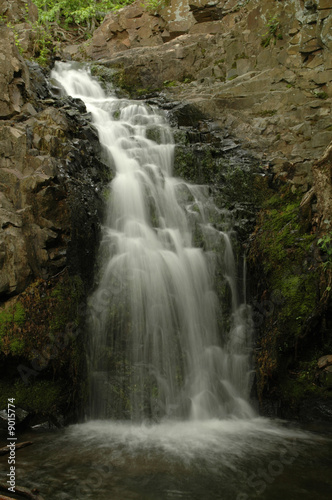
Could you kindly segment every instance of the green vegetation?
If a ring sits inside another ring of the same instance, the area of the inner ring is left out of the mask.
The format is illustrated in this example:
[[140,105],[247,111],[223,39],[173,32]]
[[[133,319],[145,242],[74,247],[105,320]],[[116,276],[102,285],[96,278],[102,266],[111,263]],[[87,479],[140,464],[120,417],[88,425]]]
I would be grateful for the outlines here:
[[19,39],[19,35],[18,32],[15,27],[11,22],[8,22],[7,25],[13,32],[14,34],[15,44],[20,54],[23,55],[24,51],[24,50]]
[[262,35],[263,37],[261,43],[262,47],[268,47],[271,43],[272,39],[275,46],[277,40],[282,40],[283,38],[282,34],[281,33],[281,25],[279,20],[277,16],[269,18],[269,19],[266,25],[267,31]]
[[[17,398],[16,403],[29,411],[44,413],[62,405],[70,405],[84,396],[85,350],[82,340],[85,309],[85,294],[82,280],[77,276],[70,276],[65,272],[50,280],[36,280],[21,294],[17,302],[0,310],[0,361],[5,374],[0,384],[0,393],[4,393],[7,387],[15,387],[15,394],[10,396]],[[63,386],[61,392],[59,386]]]
[[176,81],[169,81],[167,80],[163,82],[164,87],[170,87],[177,86],[178,84],[178,82]]
[[22,353],[24,349],[24,340],[21,338],[20,333],[25,320],[25,313],[24,309],[20,303],[16,303],[15,305],[7,307],[0,312],[0,351],[2,351],[6,354],[18,355]]
[[[40,65],[45,66],[49,64],[53,51],[55,43],[59,41],[64,42],[69,41],[72,43],[77,39],[82,40],[90,38],[94,30],[101,22],[109,11],[118,9],[133,2],[133,0],[42,0],[35,0],[34,3],[38,8],[38,21],[30,24],[32,36],[32,48],[25,49],[21,44],[19,29],[8,21],[7,26],[13,30],[16,45],[21,55],[25,56],[26,49],[28,52],[28,57],[37,61]],[[25,18],[25,22],[29,22],[29,13],[27,6]],[[6,23],[7,21],[4,15],[1,20]]]
[[52,51],[53,42],[52,37],[52,33],[46,28],[40,24],[36,23],[33,26],[33,30],[35,34],[34,55],[35,60],[42,66],[46,66],[48,64]]
[[317,98],[324,100],[328,98],[328,94],[326,92],[322,91],[318,92],[316,92],[315,95]]
[[32,385],[27,386],[22,380],[18,380],[13,384],[5,380],[0,380],[0,407],[2,408],[6,407],[9,398],[15,398],[15,402],[16,406],[24,409],[27,411],[47,416],[57,410],[61,404],[65,404],[64,400],[67,395],[67,390],[65,388],[65,384],[56,383],[50,380],[38,380]]
[[83,26],[91,30],[103,19],[108,11],[115,10],[132,3],[132,0],[102,0],[98,1],[94,0],[34,0],[34,2],[37,6],[39,11],[39,21],[44,24],[51,22],[54,22],[67,29],[71,26]]
[[[260,398],[269,386],[269,392],[277,390],[282,400],[295,404],[306,394],[319,396],[321,389],[315,382],[315,378],[317,359],[326,353],[328,336],[325,335],[323,316],[324,307],[321,283],[322,277],[322,266],[315,257],[316,242],[326,254],[330,263],[332,258],[331,239],[332,235],[328,234],[317,240],[317,235],[309,231],[307,215],[301,213],[300,203],[302,195],[284,187],[266,201],[260,214],[250,254],[250,261],[260,268],[265,281],[261,283],[263,297],[271,297],[269,303],[271,308],[261,321],[256,359],[258,370],[258,389]],[[319,318],[323,322],[321,327],[317,327]],[[278,296],[278,300],[274,301],[272,296]]]
[[[37,280],[20,295],[20,300],[12,306],[0,309],[0,355],[24,355],[25,359],[32,361],[36,356],[36,351],[43,353],[43,357],[47,358],[46,352],[55,344],[60,353],[65,346],[59,347],[60,343],[55,341],[68,331],[76,329],[79,325],[79,308],[84,296],[82,280],[78,276],[70,277],[65,274],[54,281]],[[54,363],[58,357],[58,356],[54,356]],[[63,362],[58,360],[61,365]]]

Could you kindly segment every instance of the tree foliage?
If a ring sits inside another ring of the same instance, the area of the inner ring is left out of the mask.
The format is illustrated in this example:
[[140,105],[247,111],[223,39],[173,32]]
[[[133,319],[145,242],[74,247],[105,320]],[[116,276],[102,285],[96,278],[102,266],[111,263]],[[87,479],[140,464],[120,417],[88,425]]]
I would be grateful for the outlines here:
[[94,27],[95,23],[102,20],[108,11],[115,10],[120,8],[133,2],[133,0],[34,0],[34,2],[37,6],[39,11],[39,20],[41,23],[56,22],[66,27],[74,24],[82,26]]

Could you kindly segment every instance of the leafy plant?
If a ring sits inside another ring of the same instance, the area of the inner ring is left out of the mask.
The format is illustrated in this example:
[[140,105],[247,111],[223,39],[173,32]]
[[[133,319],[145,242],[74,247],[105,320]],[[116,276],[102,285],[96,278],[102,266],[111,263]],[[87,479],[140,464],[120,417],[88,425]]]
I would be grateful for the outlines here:
[[9,28],[13,31],[15,42],[15,44],[20,54],[22,55],[24,51],[19,39],[19,35],[14,25],[10,22],[9,22],[6,24],[8,28]]
[[45,66],[48,64],[52,49],[53,42],[52,35],[49,29],[37,23],[33,24],[33,30],[36,36],[34,46],[34,56],[36,60],[41,66]]
[[41,23],[55,22],[67,29],[71,25],[76,25],[88,27],[89,30],[93,30],[96,23],[101,21],[108,11],[115,10],[132,3],[132,0],[101,0],[97,2],[93,0],[35,0],[35,4],[37,5],[39,12],[39,19]]
[[283,37],[280,31],[281,27],[281,25],[279,19],[275,16],[270,18],[269,19],[266,25],[267,31],[262,36],[264,37],[261,42],[262,47],[268,47],[272,39],[273,41],[274,39],[274,44],[276,44],[276,40],[279,39],[283,39]]

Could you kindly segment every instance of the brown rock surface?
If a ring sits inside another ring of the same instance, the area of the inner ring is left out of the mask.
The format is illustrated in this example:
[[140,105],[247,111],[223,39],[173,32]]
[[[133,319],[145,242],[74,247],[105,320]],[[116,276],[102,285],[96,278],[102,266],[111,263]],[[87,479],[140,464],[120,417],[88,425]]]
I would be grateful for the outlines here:
[[[101,177],[103,185],[107,180],[107,174],[98,158],[100,149],[96,134],[85,119],[81,116],[85,109],[82,103],[75,106],[68,116],[67,111],[71,107],[64,102],[64,109],[52,106],[52,100],[45,104],[32,91],[37,90],[36,79],[37,75],[35,67],[34,82],[31,87],[29,69],[17,51],[12,32],[7,27],[1,26],[0,31],[2,42],[0,51],[0,159],[0,299],[22,292],[31,280],[37,277],[46,278],[55,274],[66,266],[81,267],[81,272],[91,274],[94,249],[97,243],[99,218],[97,211],[101,205],[97,187]],[[46,83],[44,82],[37,93],[47,97]],[[79,251],[88,234],[86,253]],[[41,72],[38,78],[44,78]]]
[[[139,2],[108,16],[87,45],[87,57],[120,71],[120,81],[128,89],[162,89],[165,82],[178,82],[178,85],[164,89],[170,98],[184,100],[194,104],[222,126],[227,128],[247,147],[253,150],[262,161],[272,164],[277,175],[286,176],[305,191],[312,182],[311,166],[322,155],[332,138],[330,117],[332,97],[332,84],[331,80],[332,58],[330,30],[332,19],[332,6],[322,1],[318,2],[318,9],[313,9],[299,0],[288,0],[271,4],[269,0],[254,0],[250,2],[191,0],[173,0],[157,14],[146,13]],[[80,54],[71,52],[74,58],[82,58]],[[292,174],[287,169],[290,162]]]
[[321,227],[326,230],[330,227],[330,221],[332,221],[332,142],[331,142],[320,159],[314,164],[313,169],[314,189],[317,199],[317,210],[320,218],[318,222]]
[[37,21],[38,17],[38,10],[31,0],[2,0],[0,6],[0,15],[8,22],[17,23],[29,21],[29,22],[33,22]]
[[29,91],[29,77],[27,68],[15,45],[14,33],[5,26],[0,26],[0,37],[1,41],[0,48],[0,118],[9,118],[21,112],[23,106],[26,101]]

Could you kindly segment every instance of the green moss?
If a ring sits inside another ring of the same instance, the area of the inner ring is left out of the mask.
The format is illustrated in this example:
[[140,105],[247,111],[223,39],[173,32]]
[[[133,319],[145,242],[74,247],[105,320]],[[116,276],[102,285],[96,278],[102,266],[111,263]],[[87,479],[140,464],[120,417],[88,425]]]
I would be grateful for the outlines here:
[[18,355],[22,353],[24,349],[24,340],[21,336],[21,332],[25,319],[25,311],[21,303],[17,302],[16,304],[7,308],[2,308],[0,311],[0,352],[2,351],[7,355],[9,354]]
[[175,155],[174,164],[174,175],[193,182],[197,181],[199,174],[197,165],[195,161],[195,156],[193,150],[184,146],[180,145],[176,145],[174,155]]
[[0,381],[0,407],[3,408],[7,406],[8,398],[14,398],[16,406],[30,412],[34,412],[38,414],[49,414],[55,411],[60,405],[65,403],[66,391],[64,388],[64,383],[55,382],[48,380],[38,380],[33,384],[28,386],[21,380],[17,380],[13,385],[7,381]]
[[184,77],[183,76],[182,83],[186,84],[190,83],[196,79],[193,76],[189,75],[188,75]]
[[303,399],[310,398],[326,399],[332,396],[330,393],[325,387],[320,384],[319,376],[319,372],[317,368],[317,361],[321,355],[315,352],[311,360],[300,362],[296,370],[292,371],[292,373],[285,376],[280,385],[283,400],[291,407],[295,408]]
[[250,254],[251,261],[259,260],[266,283],[265,288],[270,291],[278,294],[282,299],[273,305],[273,314],[266,318],[259,342],[259,352],[257,359],[260,377],[259,390],[261,395],[269,379],[284,377],[286,369],[295,361],[299,343],[306,334],[309,320],[313,316],[319,300],[319,284],[320,271],[318,265],[309,265],[310,257],[313,253],[316,236],[307,231],[307,221],[302,219],[300,209],[301,194],[292,193],[288,190],[280,191],[265,202],[253,243]]
[[133,69],[129,72],[124,69],[123,65],[118,65],[110,67],[100,64],[95,64],[91,66],[91,74],[99,80],[107,90],[114,87],[124,91],[125,95],[129,95],[134,97],[138,97],[155,91],[157,89],[147,88],[142,86],[139,71],[138,69]]
[[167,80],[163,82],[163,86],[166,87],[173,87],[179,84],[178,83],[177,81],[169,81]]
[[[0,353],[0,359],[8,383],[12,388],[16,383],[20,387],[26,387],[27,394],[31,396],[29,387],[52,379],[57,381],[66,379],[66,398],[73,403],[84,397],[85,357],[85,351],[83,339],[83,326],[85,306],[85,293],[82,281],[78,276],[70,276],[67,271],[50,280],[37,280],[28,287],[20,296],[20,300],[12,308],[2,311],[2,318],[1,327],[3,332]],[[34,400],[31,398],[31,408],[35,411],[42,411],[40,405],[34,406]],[[50,388],[54,387],[54,383],[50,381]]]
[[315,94],[315,95],[317,98],[322,99],[324,100],[328,98],[328,94],[325,92],[318,92],[316,93]]
[[69,322],[73,323],[77,326],[79,322],[79,319],[77,315],[77,309],[79,306],[83,296],[83,284],[81,278],[78,276],[74,276],[59,282],[55,287],[50,294],[50,299],[57,298],[54,308],[53,314],[49,322],[49,332],[55,334],[65,330],[66,326]]

